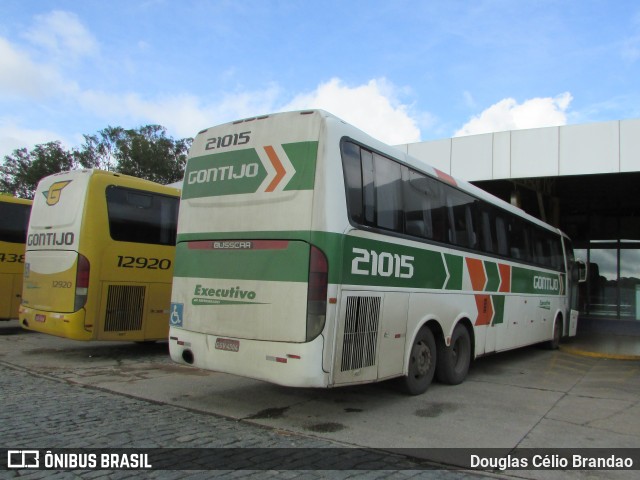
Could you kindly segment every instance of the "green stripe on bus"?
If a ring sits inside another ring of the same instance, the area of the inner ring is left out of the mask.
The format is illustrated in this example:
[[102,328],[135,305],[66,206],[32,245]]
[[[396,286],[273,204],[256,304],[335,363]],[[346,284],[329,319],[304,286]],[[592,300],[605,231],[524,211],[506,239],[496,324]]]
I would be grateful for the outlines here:
[[223,279],[228,280],[260,280],[298,282],[304,282],[308,281],[309,255],[309,245],[304,242],[290,242],[286,249],[276,250],[230,250],[190,249],[187,243],[179,243],[176,248],[176,258],[174,270],[174,277]]
[[530,268],[517,267],[513,266],[512,270],[511,291],[514,293],[551,295],[560,295],[562,286],[561,283],[561,275],[557,273],[544,272]]
[[[250,232],[238,232],[179,234],[174,276],[181,277],[221,278],[301,282],[307,282],[309,245],[314,245],[324,251],[329,263],[329,283],[377,287],[406,288],[457,291],[462,290],[465,271],[464,256],[371,239],[359,236],[317,231],[256,231]],[[560,295],[563,275],[553,272],[545,272],[538,269],[513,266],[510,293],[525,294]],[[188,250],[186,242],[204,240],[238,240],[271,239],[299,241],[298,247],[290,252],[286,250],[222,250],[210,255],[197,250]],[[488,279],[485,288],[486,292],[497,292],[500,285],[500,276],[497,263],[485,260],[484,265]],[[494,299],[503,297],[495,294]]]
[[484,265],[487,277],[487,283],[485,287],[485,291],[490,292],[496,292],[500,285],[500,276],[497,264],[493,262],[485,261]]
[[282,147],[296,172],[284,189],[285,191],[296,190],[312,190],[314,187],[316,158],[317,160],[318,141],[311,141],[307,142],[302,142],[287,144],[283,144]]
[[461,256],[444,253],[444,257],[449,277],[444,289],[449,290],[462,290],[463,268],[463,262],[464,258]]
[[502,324],[504,321],[504,315],[505,295],[491,295],[494,311],[494,317],[492,323],[493,325]]
[[211,154],[189,159],[185,173],[185,180],[183,184],[182,199],[254,193],[262,183],[267,176],[267,172],[255,149],[245,149]]

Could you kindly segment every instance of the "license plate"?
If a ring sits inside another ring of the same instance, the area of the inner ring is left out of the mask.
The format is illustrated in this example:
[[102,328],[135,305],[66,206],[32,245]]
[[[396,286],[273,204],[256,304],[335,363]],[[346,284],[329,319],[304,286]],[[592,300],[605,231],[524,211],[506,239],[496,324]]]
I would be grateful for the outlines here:
[[35,317],[35,321],[38,322],[43,322],[43,324],[46,320],[46,315],[40,314],[36,314]]
[[217,338],[215,344],[215,349],[234,352],[238,352],[239,348],[240,342],[237,340],[222,338]]

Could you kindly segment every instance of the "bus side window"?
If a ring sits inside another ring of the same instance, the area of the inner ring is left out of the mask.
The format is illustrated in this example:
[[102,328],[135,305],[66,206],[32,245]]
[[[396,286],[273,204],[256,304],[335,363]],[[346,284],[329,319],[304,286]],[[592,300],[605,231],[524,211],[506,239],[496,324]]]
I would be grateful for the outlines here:
[[490,213],[486,210],[482,210],[480,216],[480,222],[479,226],[481,231],[481,248],[486,252],[491,253],[495,253],[494,246],[495,230],[491,221]]
[[547,267],[562,271],[564,269],[562,256],[560,238],[547,231],[537,227],[534,232],[535,258],[534,256],[535,262]]
[[373,154],[367,150],[361,149],[362,173],[363,195],[363,223],[371,225],[375,225],[376,219],[375,188],[374,177]]
[[405,221],[405,233],[415,236],[431,239],[434,237],[432,218],[431,200],[432,195],[430,191],[430,179],[426,176],[409,169],[405,169],[405,175],[407,179],[404,183]]
[[343,166],[346,187],[347,207],[350,218],[356,223],[362,223],[363,219],[363,199],[362,170],[360,158],[360,147],[350,142],[343,141],[341,145]]
[[519,260],[526,261],[532,261],[533,257],[530,238],[531,230],[527,224],[515,217],[510,219],[509,226],[510,250],[511,256]]
[[560,238],[553,236],[555,237],[550,237],[551,248],[551,252],[553,261],[553,265],[556,269],[564,271],[565,267],[563,259],[561,240]]
[[544,240],[543,236],[543,232],[536,229],[534,233],[534,258],[536,262],[546,266],[550,266],[550,257],[545,250]]
[[496,216],[495,222],[496,226],[497,241],[498,247],[498,252],[500,255],[507,256],[509,252],[509,241],[508,237],[507,226],[503,217],[501,216]]
[[431,179],[433,185],[432,188],[432,195],[430,204],[431,210],[431,215],[433,227],[433,240],[441,242],[445,242],[449,240],[447,239],[448,225],[448,210],[444,193],[444,188],[438,181]]
[[402,232],[403,207],[402,196],[402,184],[401,165],[377,154],[374,153],[375,191],[376,225],[384,229],[398,232]]
[[447,201],[449,220],[449,242],[467,248],[477,248],[477,239],[475,221],[477,206],[474,198],[468,195],[451,188],[446,188],[447,194]]
[[476,249],[478,248],[478,236],[476,232],[476,214],[477,206],[476,202],[471,199],[471,202],[465,206],[465,220],[468,240],[469,244],[469,248]]

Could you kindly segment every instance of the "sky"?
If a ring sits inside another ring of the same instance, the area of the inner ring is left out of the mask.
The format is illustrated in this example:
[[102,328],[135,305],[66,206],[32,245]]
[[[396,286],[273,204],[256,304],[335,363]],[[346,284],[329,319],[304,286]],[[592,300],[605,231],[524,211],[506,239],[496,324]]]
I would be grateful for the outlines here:
[[132,128],[150,124],[162,124],[173,138],[194,137],[198,131],[225,122],[268,113],[313,108],[325,109],[382,141],[394,145],[498,131],[640,118],[640,2],[621,0],[441,0],[61,0],[0,0],[0,161],[16,149],[57,140],[70,149],[82,145],[84,134],[92,135],[109,126]]

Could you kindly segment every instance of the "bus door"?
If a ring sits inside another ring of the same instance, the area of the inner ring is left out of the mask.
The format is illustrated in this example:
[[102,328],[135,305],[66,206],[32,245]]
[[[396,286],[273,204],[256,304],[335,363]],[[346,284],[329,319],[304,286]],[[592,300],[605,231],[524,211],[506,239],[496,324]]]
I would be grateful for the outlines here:
[[563,237],[563,241],[565,252],[565,256],[567,263],[567,288],[569,319],[569,323],[568,336],[575,336],[577,332],[577,328],[579,307],[579,293],[578,284],[586,281],[587,275],[586,265],[583,261],[575,259],[573,248],[570,242],[567,238]]
[[[535,328],[535,318],[527,314],[527,305],[531,300],[525,296],[517,295],[504,295],[500,301],[500,308],[505,312],[501,315],[495,315],[491,323],[487,327],[487,331],[485,339],[485,348],[484,353],[488,353],[501,351],[513,348],[521,344],[526,333]],[[495,309],[496,296],[493,300],[494,303],[493,308]]]

